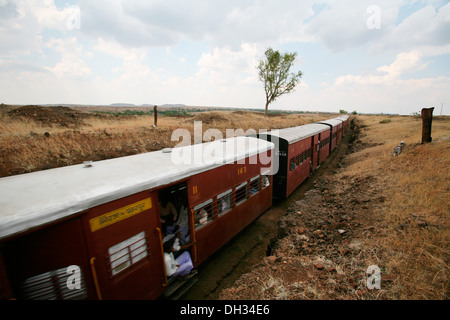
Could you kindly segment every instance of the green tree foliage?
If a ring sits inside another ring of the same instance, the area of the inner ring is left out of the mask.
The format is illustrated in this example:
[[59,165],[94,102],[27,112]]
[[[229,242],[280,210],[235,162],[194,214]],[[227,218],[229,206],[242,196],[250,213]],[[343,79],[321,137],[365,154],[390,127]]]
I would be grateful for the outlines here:
[[289,72],[294,63],[297,53],[287,53],[281,54],[278,50],[274,51],[272,48],[268,48],[265,53],[265,59],[259,60],[258,70],[259,68],[259,78],[264,84],[265,91],[266,95],[265,116],[267,116],[268,108],[269,104],[273,102],[282,95],[291,93],[300,81],[302,75],[302,71],[294,72]]

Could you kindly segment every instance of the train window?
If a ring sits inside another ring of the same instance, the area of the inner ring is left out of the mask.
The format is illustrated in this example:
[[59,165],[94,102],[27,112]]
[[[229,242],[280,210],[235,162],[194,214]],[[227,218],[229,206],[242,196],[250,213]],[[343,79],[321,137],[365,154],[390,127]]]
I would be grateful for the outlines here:
[[148,254],[148,250],[145,232],[142,232],[109,248],[108,250],[111,275],[113,276],[124,270],[133,264],[145,258]]
[[290,171],[294,170],[295,166],[294,162],[294,158],[291,158],[290,161],[289,165],[289,169]]
[[251,180],[250,178],[250,196],[251,196],[259,192],[261,188],[261,179],[259,175],[255,177],[254,176]]
[[232,206],[232,189],[230,189],[222,193],[217,196],[218,206],[218,215],[222,215],[231,210]]
[[296,166],[298,167],[301,163],[300,159],[300,155],[297,155],[296,158]]
[[206,225],[213,220],[213,199],[210,199],[194,207],[194,214],[195,228],[196,230]]
[[236,187],[236,206],[246,201],[247,197],[247,181],[243,182],[243,183]]
[[269,186],[270,186],[271,181],[271,177],[268,173],[271,171],[267,171],[269,172],[265,172],[262,174],[261,189],[263,189]]
[[24,299],[31,300],[66,300],[87,299],[87,291],[85,285],[84,276],[80,267],[75,265],[40,274],[29,278],[23,283],[21,290],[21,294]]

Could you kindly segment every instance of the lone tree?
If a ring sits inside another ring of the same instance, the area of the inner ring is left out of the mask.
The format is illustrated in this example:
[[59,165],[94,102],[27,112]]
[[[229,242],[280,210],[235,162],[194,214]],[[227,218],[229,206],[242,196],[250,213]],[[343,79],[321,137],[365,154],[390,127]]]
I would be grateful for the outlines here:
[[293,92],[295,87],[300,81],[302,74],[301,70],[296,73],[290,71],[297,55],[297,52],[280,54],[279,50],[275,51],[271,48],[268,48],[265,53],[266,58],[259,61],[258,70],[259,68],[259,78],[264,84],[265,91],[266,95],[265,116],[267,116],[268,108],[269,104],[275,101],[280,96]]

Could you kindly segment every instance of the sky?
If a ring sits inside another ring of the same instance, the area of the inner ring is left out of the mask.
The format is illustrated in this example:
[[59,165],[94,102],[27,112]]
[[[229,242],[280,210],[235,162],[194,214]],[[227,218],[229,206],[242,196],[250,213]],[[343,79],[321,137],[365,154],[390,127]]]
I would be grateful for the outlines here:
[[301,82],[293,93],[281,97],[268,107],[273,110],[340,112],[412,114],[424,108],[435,107],[434,115],[450,115],[450,1],[358,0],[277,0],[77,0],[0,0],[0,104],[60,104],[107,105],[115,103],[148,104],[184,104],[190,106],[208,106],[263,109],[265,104],[264,85],[258,78],[258,60],[263,59],[265,50],[270,47],[281,52],[298,53],[293,71],[301,70],[303,74]]

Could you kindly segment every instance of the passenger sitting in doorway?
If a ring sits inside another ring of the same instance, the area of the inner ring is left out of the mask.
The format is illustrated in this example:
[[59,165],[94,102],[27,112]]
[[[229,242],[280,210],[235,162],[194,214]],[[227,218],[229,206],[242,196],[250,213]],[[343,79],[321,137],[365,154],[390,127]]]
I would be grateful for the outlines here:
[[166,271],[167,276],[170,277],[184,276],[189,274],[193,267],[193,264],[190,255],[188,251],[183,252],[182,254],[175,259],[173,252],[179,249],[179,244],[177,247],[176,243],[177,238],[173,241],[171,240],[164,243],[164,252]]

